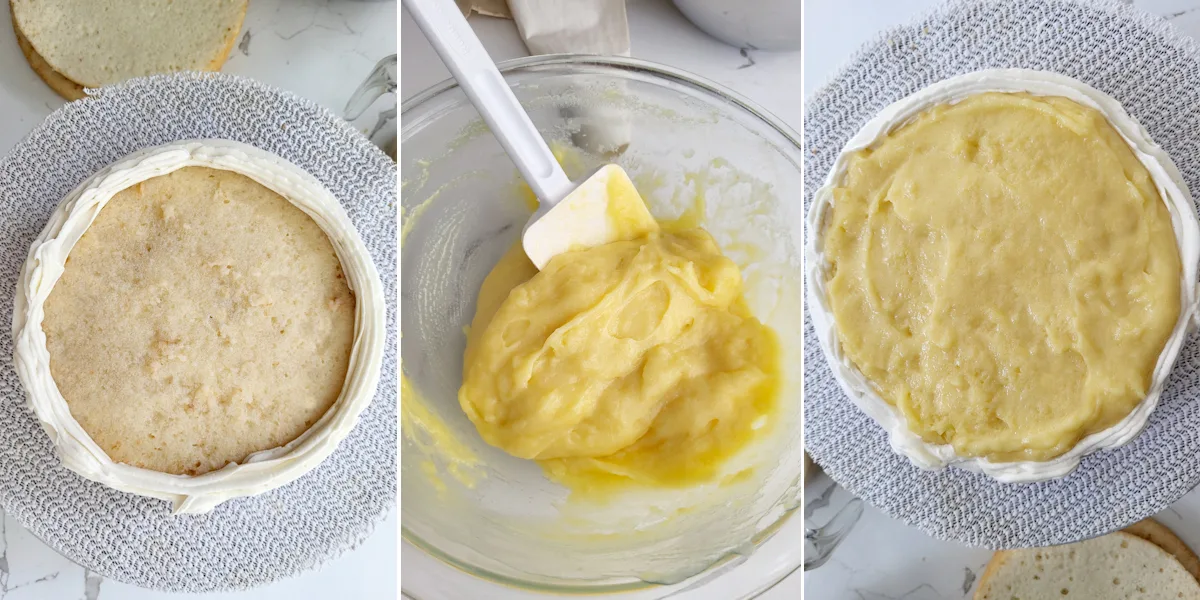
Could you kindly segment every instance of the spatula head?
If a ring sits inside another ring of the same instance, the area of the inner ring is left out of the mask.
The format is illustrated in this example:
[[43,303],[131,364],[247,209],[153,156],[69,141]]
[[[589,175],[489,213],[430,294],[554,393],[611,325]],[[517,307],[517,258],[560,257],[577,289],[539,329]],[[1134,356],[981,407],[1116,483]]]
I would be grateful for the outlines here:
[[539,208],[525,228],[522,243],[529,258],[540,270],[553,257],[564,252],[597,246],[617,241],[634,239],[658,230],[658,224],[648,210],[629,177],[619,165],[608,164],[593,173],[562,200],[548,209]]

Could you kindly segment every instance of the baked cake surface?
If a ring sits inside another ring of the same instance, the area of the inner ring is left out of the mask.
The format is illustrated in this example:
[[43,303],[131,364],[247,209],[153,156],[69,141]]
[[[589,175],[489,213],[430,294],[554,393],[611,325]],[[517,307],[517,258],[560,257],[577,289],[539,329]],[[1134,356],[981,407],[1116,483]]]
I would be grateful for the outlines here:
[[172,0],[9,0],[15,32],[26,40],[48,69],[77,84],[87,87],[100,87],[132,78],[179,71],[217,71],[222,67],[238,36],[248,7],[248,0],[192,0],[184,2]]
[[282,197],[241,174],[195,166],[144,181],[113,196],[69,254],[64,272],[46,301],[44,322],[53,378],[78,423],[114,461],[173,474],[199,475],[292,441],[317,422],[339,397],[350,362],[356,305],[330,240],[310,217]]

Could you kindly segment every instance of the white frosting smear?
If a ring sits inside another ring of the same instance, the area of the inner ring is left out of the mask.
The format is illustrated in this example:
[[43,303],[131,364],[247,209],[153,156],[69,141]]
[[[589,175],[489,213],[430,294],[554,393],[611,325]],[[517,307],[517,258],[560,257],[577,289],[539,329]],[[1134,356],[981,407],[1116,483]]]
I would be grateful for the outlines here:
[[[885,108],[846,143],[822,187],[816,192],[807,220],[809,234],[804,252],[809,283],[808,306],[823,353],[842,389],[856,406],[886,429],[892,449],[923,469],[940,469],[950,465],[982,473],[1002,482],[1017,483],[1061,478],[1077,468],[1083,456],[1100,450],[1122,446],[1140,434],[1157,404],[1165,382],[1197,314],[1197,270],[1200,265],[1200,220],[1184,180],[1168,155],[1152,141],[1147,131],[1113,98],[1074,79],[1054,73],[1020,69],[996,69],[965,74],[934,84]],[[985,458],[959,457],[951,445],[928,444],[908,428],[899,410],[884,401],[842,351],[828,299],[823,220],[833,200],[833,191],[841,182],[852,154],[886,137],[888,133],[934,105],[956,102],[983,92],[1024,92],[1041,96],[1060,96],[1100,111],[1118,131],[1150,173],[1170,213],[1183,268],[1180,313],[1174,329],[1159,356],[1148,393],[1129,415],[1112,427],[1085,437],[1071,451],[1048,461],[993,462]]]
[[[374,397],[380,374],[387,326],[382,285],[369,253],[340,203],[312,176],[282,158],[250,146],[226,140],[195,140],[178,142],[139,151],[93,175],[63,199],[34,243],[19,278],[13,318],[14,362],[31,407],[50,438],[64,466],[86,478],[129,493],[172,501],[175,513],[203,513],[232,498],[260,494],[293,481],[319,465],[353,429],[361,413]],[[197,476],[174,475],[113,462],[74,419],[50,372],[50,358],[42,325],[44,303],[62,273],[68,254],[108,201],[117,193],[140,182],[190,166],[217,168],[245,175],[289,200],[313,219],[331,240],[356,301],[354,338],[348,371],[340,396],[326,414],[306,432],[285,446],[252,454],[245,462]]]

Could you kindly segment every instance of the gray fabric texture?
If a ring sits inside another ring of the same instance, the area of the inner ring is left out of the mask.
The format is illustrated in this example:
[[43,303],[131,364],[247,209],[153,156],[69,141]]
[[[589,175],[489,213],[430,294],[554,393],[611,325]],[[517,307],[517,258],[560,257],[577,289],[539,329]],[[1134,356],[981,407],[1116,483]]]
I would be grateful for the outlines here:
[[[1048,70],[1078,79],[1118,99],[1176,162],[1194,195],[1200,191],[1200,52],[1196,43],[1159,18],[1120,2],[1073,0],[955,0],[908,25],[885,32],[864,47],[807,102],[804,125],[806,210],[844,143],[882,108],[931,84],[956,75],[989,68],[1024,68]],[[805,359],[805,433],[807,450],[834,480],[880,510],[937,538],[992,548],[1033,547],[1072,542],[1108,533],[1159,512],[1200,483],[1200,347],[1194,334],[1187,340],[1146,430],[1128,446],[1087,456],[1079,469],[1061,480],[1032,484],[1004,484],[957,468],[924,472],[890,450],[884,430],[855,408],[835,382],[810,324],[806,322]]]
[[57,110],[0,162],[0,295],[11,309],[18,273],[32,242],[61,198],[94,172],[139,149],[184,139],[219,138],[243,142],[284,157],[314,175],[342,202],[371,253],[382,280],[388,305],[388,331],[382,377],[375,397],[350,435],[323,464],[298,480],[261,496],[231,500],[205,515],[172,516],[169,503],[119,492],[82,478],[61,467],[50,442],[29,409],[12,363],[12,336],[1,336],[0,351],[6,358],[0,372],[0,506],[58,552],[105,577],[140,586],[173,591],[200,592],[243,589],[272,582],[316,567],[361,543],[396,503],[396,166],[351,125],[309,101],[243,78],[216,74],[185,74],[139,79],[108,88]]

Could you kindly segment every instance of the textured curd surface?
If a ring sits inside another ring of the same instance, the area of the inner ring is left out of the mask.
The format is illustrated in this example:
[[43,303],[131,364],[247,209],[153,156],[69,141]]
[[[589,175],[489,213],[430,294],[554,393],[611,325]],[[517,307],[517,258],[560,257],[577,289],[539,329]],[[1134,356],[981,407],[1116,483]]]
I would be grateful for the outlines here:
[[986,92],[932,108],[851,157],[825,220],[824,239],[828,297],[842,350],[886,402],[899,410],[909,428],[928,444],[951,445],[959,456],[1005,461],[1049,459],[1064,454],[1084,437],[1117,424],[1147,396],[1155,366],[1180,313],[1180,260],[1170,215],[1147,169],[1100,112],[1064,98]]
[[653,230],[638,237],[557,255],[539,273],[516,245],[484,281],[468,339],[460,404],[485,440],[517,457],[538,460],[551,478],[579,492],[638,485],[661,486],[694,484],[716,477],[723,462],[750,442],[775,410],[779,384],[779,354],[774,333],[752,316],[745,305],[739,269],[700,228],[663,233],[652,222]]
[[354,335],[355,303],[330,240],[309,216],[278,194],[243,175],[223,170],[192,166],[144,181],[114,195],[70,252],[64,272],[45,302],[45,330],[52,374],[76,421],[114,461],[167,473],[197,475],[244,460],[253,453],[286,445],[310,428],[337,401],[345,381]]

